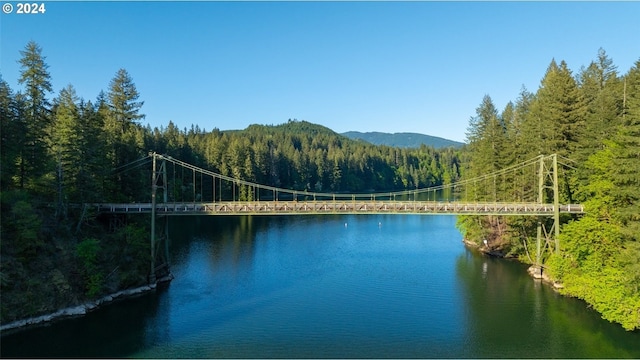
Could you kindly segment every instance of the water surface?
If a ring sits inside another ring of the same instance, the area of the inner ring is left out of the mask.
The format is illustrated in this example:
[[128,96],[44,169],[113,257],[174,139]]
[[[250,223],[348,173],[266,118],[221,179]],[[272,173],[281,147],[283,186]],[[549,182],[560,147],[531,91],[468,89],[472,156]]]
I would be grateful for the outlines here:
[[88,357],[211,358],[387,358],[527,358],[640,357],[640,333],[626,333],[620,326],[606,322],[580,301],[563,297],[526,275],[525,267],[518,263],[485,257],[464,248],[453,216],[362,215],[358,216],[224,217],[199,217],[171,219],[171,245],[174,281],[153,293],[105,307],[82,318],[69,320],[2,337],[2,356]]

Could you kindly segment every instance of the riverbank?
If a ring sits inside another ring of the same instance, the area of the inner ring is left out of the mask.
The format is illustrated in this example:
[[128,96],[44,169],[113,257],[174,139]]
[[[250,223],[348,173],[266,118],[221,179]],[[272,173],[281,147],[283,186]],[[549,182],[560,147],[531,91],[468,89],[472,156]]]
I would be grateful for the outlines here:
[[[527,273],[536,280],[540,280],[544,283],[548,284],[556,291],[563,288],[563,284],[552,279],[548,275],[544,270],[544,266],[532,265],[527,269]],[[496,257],[502,258],[517,259],[513,257],[507,257],[502,253],[498,251],[494,251],[486,247],[481,246],[473,242],[467,240],[463,238],[462,242],[468,247],[475,249],[481,252],[486,255]]]
[[103,306],[118,301],[141,295],[155,290],[157,286],[163,283],[169,282],[173,279],[173,275],[169,275],[157,280],[155,284],[152,284],[124,290],[108,295],[94,301],[87,302],[79,305],[58,310],[52,313],[11,322],[7,324],[0,325],[0,334],[4,335],[12,332],[26,329],[35,326],[41,326],[54,321],[82,316]]

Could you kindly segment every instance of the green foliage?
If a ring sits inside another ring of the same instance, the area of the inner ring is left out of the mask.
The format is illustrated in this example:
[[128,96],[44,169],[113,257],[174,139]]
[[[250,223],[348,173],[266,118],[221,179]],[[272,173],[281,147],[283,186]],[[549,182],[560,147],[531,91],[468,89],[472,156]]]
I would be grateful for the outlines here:
[[99,256],[102,249],[99,240],[94,238],[90,238],[78,243],[76,250],[76,254],[80,262],[83,272],[85,283],[86,294],[89,298],[93,298],[101,293],[104,285],[104,277],[100,270],[98,265],[99,261]]
[[563,293],[583,299],[589,303],[602,314],[603,318],[621,323],[626,330],[640,328],[640,262],[638,255],[640,248],[635,240],[629,235],[633,220],[620,215],[625,209],[626,199],[619,194],[637,194],[637,187],[632,190],[625,187],[630,185],[618,180],[616,160],[626,155],[623,149],[627,144],[602,139],[602,149],[592,154],[581,166],[581,172],[588,175],[578,194],[585,204],[587,215],[563,226],[560,239],[563,251],[560,256],[552,257],[548,265],[552,276],[565,284]]
[[34,210],[30,203],[23,201],[19,201],[13,205],[11,212],[11,218],[10,218],[16,229],[17,238],[21,245],[20,247],[23,251],[30,250],[30,252],[34,252],[37,248],[35,246],[38,241],[38,237],[39,223],[37,215],[34,212]]
[[[551,273],[554,277],[563,281],[565,287],[560,291],[565,294],[583,299],[593,306],[600,313],[605,320],[620,322],[625,329],[630,330],[640,327],[640,292],[638,288],[637,252],[635,254],[636,259],[630,258],[631,253],[622,238],[619,227],[605,222],[599,221],[592,216],[587,216],[579,221],[572,222],[564,226],[561,238],[563,249],[561,256],[552,258],[549,264]],[[636,246],[633,251],[638,251]],[[632,272],[631,267],[635,268]]]
[[42,222],[28,195],[22,191],[6,191],[2,193],[2,211],[3,215],[2,220],[2,246],[3,252],[7,251],[14,252],[22,261],[27,262],[31,261],[36,255],[39,249],[44,245],[40,235]]
[[[545,263],[548,275],[564,284],[563,293],[583,299],[601,313],[604,318],[621,324],[627,330],[640,329],[640,206],[640,80],[640,61],[623,77],[618,77],[617,69],[601,48],[597,60],[581,71],[576,80],[565,62],[551,62],[535,95],[523,91],[515,105],[509,103],[499,117],[488,96],[484,98],[469,126],[469,152],[462,155],[464,165],[463,180],[543,154],[557,153],[572,166],[559,171],[560,198],[562,203],[581,202],[588,213],[580,218],[561,217],[560,254],[552,253]],[[487,239],[491,249],[507,249],[507,253],[531,262],[532,239],[536,238],[536,219],[510,218],[503,221],[460,216],[458,224],[466,239],[476,242]],[[486,193],[466,194],[468,200],[490,198]],[[497,131],[503,125],[504,133]],[[506,224],[505,230],[498,224]]]
[[[506,143],[506,128],[502,117],[498,116],[497,110],[489,96],[485,95],[480,106],[476,110],[476,117],[471,118],[467,133],[469,160],[467,164],[467,178],[476,178],[486,174],[491,173],[504,168],[506,160],[504,156]],[[502,177],[489,189],[472,187],[471,192],[467,194],[468,200],[478,201],[489,200],[497,200],[503,195],[497,190],[502,188]]]
[[122,250],[118,241],[105,242],[107,229],[95,218],[85,212],[80,204],[135,197],[144,182],[145,194],[148,187],[148,176],[111,176],[119,165],[139,158],[144,154],[143,145],[147,132],[135,122],[140,119],[138,96],[130,76],[122,69],[111,83],[109,96],[101,92],[95,105],[78,97],[72,85],[65,87],[51,105],[47,97],[52,89],[47,65],[41,47],[31,41],[21,53],[19,83],[25,87],[15,93],[4,80],[0,80],[0,168],[0,193],[2,210],[0,275],[2,322],[49,312],[110,291],[118,290],[132,284],[139,285],[145,282],[149,269],[148,230],[138,230],[135,236],[123,236],[127,276],[126,284],[115,281],[113,259],[107,258],[106,254]]
[[579,80],[580,86],[586,105],[585,125],[581,134],[580,148],[576,150],[576,160],[582,160],[602,148],[602,142],[609,137],[611,128],[619,126],[623,109],[623,87],[612,60],[608,58],[604,50],[600,48],[597,59],[579,73]]
[[523,138],[531,156],[556,153],[566,157],[575,151],[580,130],[584,125],[585,104],[581,93],[566,63],[562,61],[558,66],[554,59],[549,66],[540,87],[532,101],[524,130],[526,134]]
[[51,136],[51,150],[56,163],[57,173],[58,192],[57,201],[59,211],[63,211],[65,204],[78,191],[75,187],[75,180],[77,177],[78,164],[82,160],[79,141],[80,133],[78,110],[76,104],[78,100],[75,91],[71,85],[61,90],[56,107],[54,119],[55,122]]
[[90,266],[96,266],[98,259],[98,254],[100,250],[100,244],[98,240],[93,238],[90,238],[83,241],[77,245],[77,256],[85,265]]
[[592,216],[586,216],[578,221],[573,221],[563,226],[560,238],[563,251],[560,257],[555,256],[549,264],[551,274],[558,280],[563,280],[568,274],[583,273],[599,273],[606,267],[610,266],[619,253],[622,242],[619,228],[609,223],[599,221]]
[[616,210],[613,217],[624,225],[623,231],[628,238],[640,242],[640,184],[640,60],[638,60],[627,76],[626,81],[627,86],[625,102],[625,112],[622,116],[622,123],[613,138],[614,147],[610,171],[610,175],[613,182],[612,196],[615,200]]
[[117,250],[113,255],[111,266],[118,266],[120,279],[119,280],[120,286],[125,288],[142,285],[146,283],[147,279],[146,275],[149,273],[150,255],[149,230],[145,227],[138,225],[129,224],[115,232],[112,237],[114,242],[118,244]]
[[483,217],[477,216],[458,216],[456,226],[460,231],[465,239],[478,245],[482,245],[484,240],[486,240],[490,232],[488,225],[484,220],[483,222]]
[[[106,155],[112,169],[117,169],[138,159],[147,154],[140,150],[144,149],[144,130],[137,122],[145,116],[139,113],[144,102],[138,100],[140,95],[137,90],[132,78],[125,69],[119,69],[109,85],[109,91],[104,99],[104,93],[99,99],[99,106],[104,107],[101,111],[104,115],[104,127],[106,146]],[[147,179],[132,173],[125,176],[118,171],[114,180],[110,185],[113,187],[112,191],[118,193],[123,201],[132,201],[143,189]]]
[[0,183],[1,189],[15,188],[19,183],[17,178],[19,174],[18,167],[15,165],[19,162],[21,150],[23,144],[24,124],[20,119],[20,108],[18,100],[9,86],[5,81],[0,78],[0,136],[1,138],[0,147]]

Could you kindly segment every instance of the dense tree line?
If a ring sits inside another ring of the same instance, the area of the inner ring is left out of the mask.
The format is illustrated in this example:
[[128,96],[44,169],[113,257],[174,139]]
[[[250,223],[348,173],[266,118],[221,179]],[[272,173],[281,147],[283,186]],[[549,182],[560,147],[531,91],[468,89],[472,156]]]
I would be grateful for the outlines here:
[[135,176],[121,182],[114,173],[114,169],[139,157],[142,144],[136,121],[143,117],[139,112],[142,103],[137,101],[138,95],[132,80],[125,70],[119,70],[109,85],[108,93],[101,93],[95,102],[86,101],[78,96],[72,85],[65,86],[51,101],[52,86],[49,71],[40,47],[34,42],[29,42],[21,53],[19,85],[23,85],[22,91],[14,92],[6,81],[0,79],[1,160],[0,193],[2,220],[0,231],[0,283],[2,295],[0,305],[2,322],[49,312],[109,292],[145,283],[149,266],[148,231],[134,219],[110,231],[83,204],[105,201],[107,194],[118,194],[116,198],[126,198],[136,181]]
[[[584,203],[586,215],[561,217],[560,253],[553,252],[546,261],[546,271],[554,280],[563,283],[562,293],[584,299],[606,319],[620,323],[628,330],[640,328],[640,60],[623,76],[602,48],[596,59],[574,75],[565,62],[552,60],[535,94],[523,89],[515,102],[510,102],[500,113],[489,96],[484,97],[469,125],[467,151],[464,155],[464,178],[471,178],[541,155],[558,154],[561,158],[573,160],[570,167],[559,170],[560,203]],[[535,247],[537,219],[505,217],[460,217],[459,224],[467,239],[480,244],[488,238],[490,247],[528,261],[527,250]],[[506,177],[498,181],[514,181]]]
[[450,148],[438,150],[425,146],[415,149],[411,149],[377,146],[348,139],[324,127],[303,121],[291,120],[284,124],[275,126],[253,125],[242,131],[220,131],[216,129],[208,133],[196,127],[181,132],[171,121],[166,128],[147,130],[146,146],[180,159],[225,175],[265,185],[311,192],[362,192],[400,190],[432,186],[455,181],[459,176],[459,162],[457,150]]
[[[54,96],[46,59],[37,43],[31,41],[20,54],[21,75],[19,81],[22,89],[16,92],[0,77],[1,158],[0,193],[2,212],[0,252],[1,321],[5,322],[50,311],[116,290],[146,283],[149,269],[149,242],[145,219],[137,223],[133,217],[114,228],[90,212],[83,204],[102,202],[150,201],[150,170],[131,169],[130,164],[153,151],[229,176],[262,184],[297,190],[332,192],[359,192],[401,190],[450,183],[458,179],[460,163],[456,149],[435,150],[429,147],[406,149],[372,145],[347,139],[324,127],[296,120],[275,126],[254,125],[242,131],[206,131],[196,126],[180,130],[171,121],[166,127],[156,128],[141,125],[143,104],[132,78],[126,70],[120,68],[108,85],[108,90],[97,95],[94,101],[82,99],[70,83]],[[186,180],[172,190],[171,196],[176,200],[189,191],[193,184]],[[250,200],[252,195],[247,189],[239,189],[237,200]]]

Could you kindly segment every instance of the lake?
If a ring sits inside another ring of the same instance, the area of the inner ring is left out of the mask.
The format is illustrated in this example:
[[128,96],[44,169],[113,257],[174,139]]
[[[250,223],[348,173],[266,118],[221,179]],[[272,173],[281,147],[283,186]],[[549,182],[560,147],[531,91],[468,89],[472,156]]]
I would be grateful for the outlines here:
[[624,332],[620,326],[603,320],[582,301],[557,295],[550,287],[528,277],[525,266],[516,262],[488,257],[466,248],[455,225],[456,216],[383,215],[325,216],[253,216],[187,217],[170,219],[172,271],[176,279],[151,293],[105,306],[81,318],[65,320],[3,336],[1,356],[9,357],[267,358],[640,358],[640,332]]

